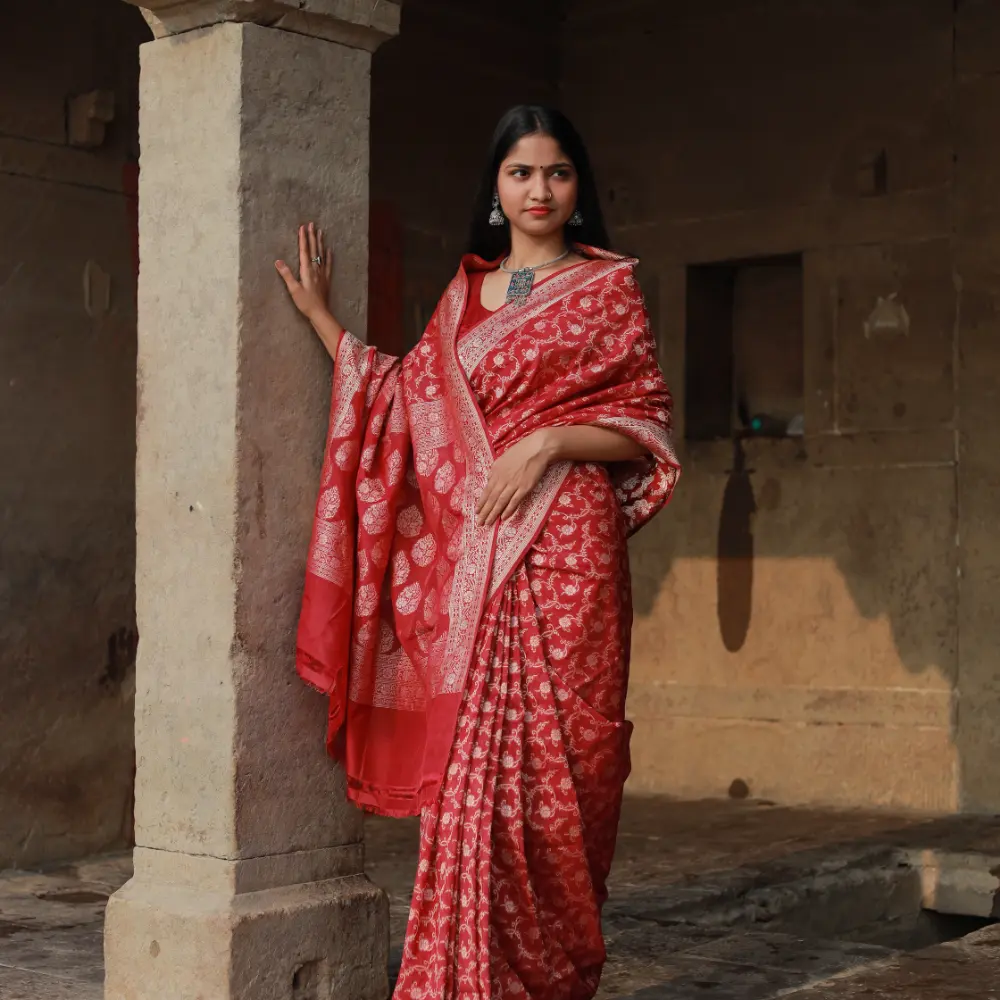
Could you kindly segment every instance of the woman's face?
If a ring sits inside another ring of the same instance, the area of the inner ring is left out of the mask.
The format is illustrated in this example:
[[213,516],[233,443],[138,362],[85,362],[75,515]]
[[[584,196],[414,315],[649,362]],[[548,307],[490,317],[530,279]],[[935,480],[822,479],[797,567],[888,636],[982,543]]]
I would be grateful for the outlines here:
[[556,141],[548,135],[535,134],[526,136],[513,146],[500,166],[497,181],[497,189],[503,211],[513,227],[532,236],[543,237],[563,229],[576,207],[578,188],[578,178],[574,167]]

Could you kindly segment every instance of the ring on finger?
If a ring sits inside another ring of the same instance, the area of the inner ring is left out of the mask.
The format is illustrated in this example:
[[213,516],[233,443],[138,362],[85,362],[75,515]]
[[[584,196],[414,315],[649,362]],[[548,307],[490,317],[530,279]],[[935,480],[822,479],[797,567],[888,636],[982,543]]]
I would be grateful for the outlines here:
[[322,255],[311,258],[311,262],[318,265],[322,263]]

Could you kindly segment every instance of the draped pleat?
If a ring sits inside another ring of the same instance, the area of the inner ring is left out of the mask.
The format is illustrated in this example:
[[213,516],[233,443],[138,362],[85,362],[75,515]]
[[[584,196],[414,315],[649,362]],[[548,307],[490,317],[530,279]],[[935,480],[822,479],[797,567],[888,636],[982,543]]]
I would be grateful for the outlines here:
[[605,956],[600,921],[628,761],[629,724],[623,720],[630,608],[624,525],[605,471],[595,466],[574,469],[539,539],[487,609],[479,629],[476,652],[460,708],[455,740],[438,799],[423,812],[419,863],[402,967],[395,994],[396,1000],[496,1000],[523,997],[539,1000],[584,1000],[595,994]]

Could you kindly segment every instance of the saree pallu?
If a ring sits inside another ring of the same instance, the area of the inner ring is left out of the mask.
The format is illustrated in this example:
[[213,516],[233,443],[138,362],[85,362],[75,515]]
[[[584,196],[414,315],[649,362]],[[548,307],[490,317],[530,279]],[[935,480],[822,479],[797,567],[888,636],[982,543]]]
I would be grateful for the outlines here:
[[[632,260],[581,247],[591,261],[543,282],[523,306],[505,306],[459,339],[471,271],[491,266],[466,257],[417,347],[401,363],[344,335],[336,362],[328,439],[299,630],[297,666],[303,679],[330,695],[329,748],[344,763],[352,801],[387,816],[422,813],[420,858],[397,998],[589,998],[596,990],[605,956],[600,921],[628,761],[629,724],[624,717],[631,611],[626,538],[668,501],[679,471],[670,441],[670,398],[660,372]],[[510,519],[488,528],[476,524],[475,509],[495,457],[538,428],[596,424],[630,435],[647,449],[649,457],[609,468],[595,464],[554,463]]]

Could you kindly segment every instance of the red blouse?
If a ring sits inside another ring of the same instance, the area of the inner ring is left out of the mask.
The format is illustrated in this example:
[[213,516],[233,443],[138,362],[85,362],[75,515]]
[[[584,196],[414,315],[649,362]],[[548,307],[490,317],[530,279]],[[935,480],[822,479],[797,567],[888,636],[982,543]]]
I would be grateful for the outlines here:
[[[469,273],[469,288],[465,311],[460,327],[458,336],[459,340],[475,327],[500,310],[490,310],[482,305],[482,292],[485,276],[493,271],[483,270]],[[535,282],[533,289],[536,289],[546,282],[575,268],[584,266],[591,261],[586,260],[562,269]]]
[[482,305],[482,291],[485,277],[490,271],[477,271],[469,275],[469,288],[466,306],[459,332],[459,340],[474,327],[492,315],[494,313]]

